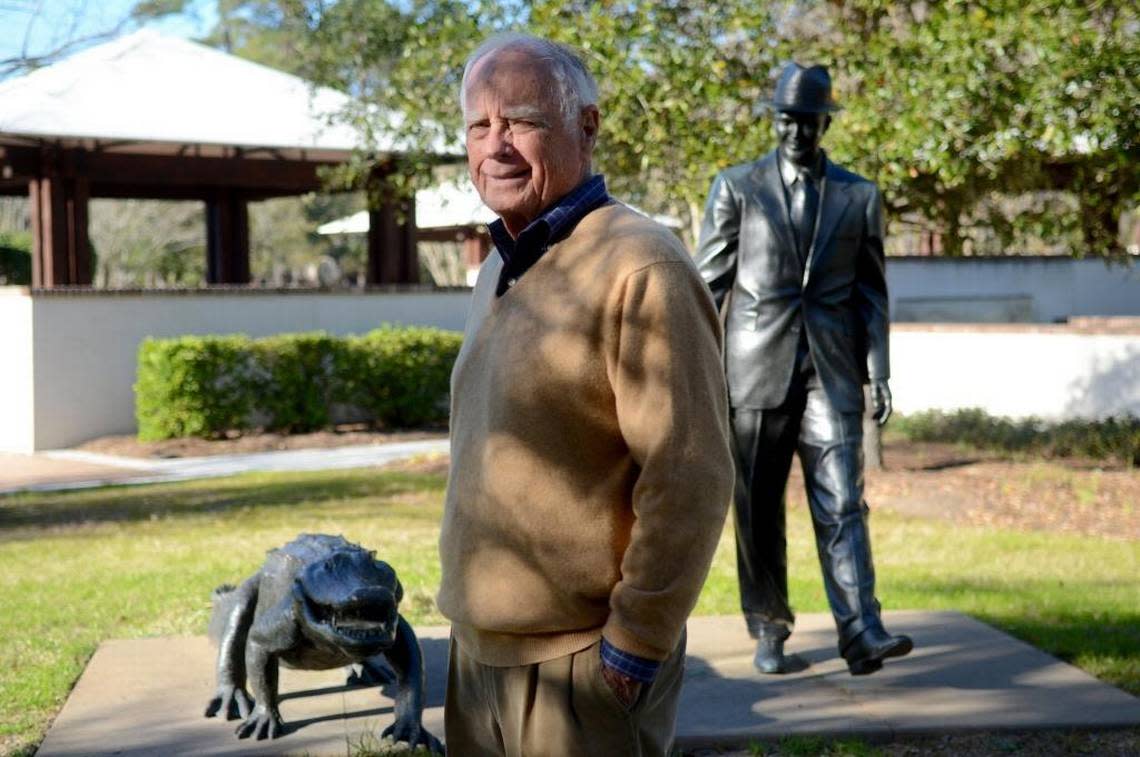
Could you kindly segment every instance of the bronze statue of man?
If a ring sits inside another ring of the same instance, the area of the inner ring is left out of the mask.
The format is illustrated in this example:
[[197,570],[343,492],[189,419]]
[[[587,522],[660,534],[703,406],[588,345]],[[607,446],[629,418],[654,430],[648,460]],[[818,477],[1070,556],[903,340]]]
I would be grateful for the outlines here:
[[892,409],[888,384],[888,312],[880,193],[874,183],[834,165],[819,146],[837,107],[826,67],[785,66],[768,106],[773,110],[778,148],[759,160],[725,169],[713,180],[695,261],[725,316],[725,356],[731,411],[736,480],[734,501],[741,603],[750,635],[758,641],[754,665],[764,673],[782,673],[788,668],[782,649],[795,621],[788,601],[784,496],[793,452],[799,452],[826,592],[838,630],[840,651],[853,675],[869,674],[881,668],[883,659],[907,654],[913,646],[909,637],[888,635],[880,620],[863,492],[862,421],[864,383],[870,384],[876,422],[885,423]]

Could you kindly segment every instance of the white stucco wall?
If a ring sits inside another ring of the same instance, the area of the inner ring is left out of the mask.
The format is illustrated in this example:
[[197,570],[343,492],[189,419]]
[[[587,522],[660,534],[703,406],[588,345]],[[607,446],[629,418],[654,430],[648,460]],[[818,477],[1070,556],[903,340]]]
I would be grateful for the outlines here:
[[33,363],[33,319],[32,300],[23,287],[0,287],[0,450],[21,451],[31,450],[33,443],[34,378]]
[[[335,293],[241,291],[200,293],[56,293],[31,295],[18,287],[0,287],[0,451],[28,451],[69,446],[97,436],[135,431],[133,388],[138,346],[143,338],[199,334],[245,333],[254,336],[317,330],[338,334],[363,333],[386,322],[425,325],[462,330],[470,295],[466,290]],[[1092,418],[1129,413],[1140,417],[1140,333],[1096,333],[1094,329],[1060,325],[895,323],[891,336],[892,384],[896,409],[904,413],[930,409],[981,407],[993,415]],[[1038,278],[1032,288],[1036,302],[1072,303],[1073,314],[1107,313],[1140,309],[1140,298],[1131,299],[1133,269],[1108,270],[1119,289],[1112,289],[1092,267],[1081,274],[1101,283],[1102,298],[1083,300],[1071,293],[1065,301],[1059,283],[1052,290]],[[955,286],[974,286],[983,292],[985,277],[952,273]],[[891,261],[892,276],[912,276]]]
[[979,406],[991,415],[1017,417],[1035,416],[1055,420],[1071,418],[1099,419],[1129,414],[1140,417],[1140,333],[1122,334],[1091,333],[1066,326],[1020,326],[895,324],[891,333],[891,386],[894,406],[901,414],[932,409],[948,411]]
[[[67,293],[36,294],[30,298],[34,323],[34,362],[35,370],[34,450],[71,446],[96,436],[135,432],[133,385],[135,381],[138,344],[145,338],[200,334],[242,333],[257,337],[279,333],[321,330],[340,335],[366,332],[385,323],[423,325],[462,330],[470,293],[460,290],[438,292],[344,293],[293,293],[242,291],[210,293],[158,293],[129,294]],[[15,441],[13,448],[27,450]]]
[[1108,264],[1100,260],[1077,260],[1061,257],[960,258],[911,257],[891,258],[887,262],[888,287],[893,320],[898,321],[962,321],[991,322],[1016,321],[1050,323],[1076,316],[1140,316],[1140,264],[1124,262]]

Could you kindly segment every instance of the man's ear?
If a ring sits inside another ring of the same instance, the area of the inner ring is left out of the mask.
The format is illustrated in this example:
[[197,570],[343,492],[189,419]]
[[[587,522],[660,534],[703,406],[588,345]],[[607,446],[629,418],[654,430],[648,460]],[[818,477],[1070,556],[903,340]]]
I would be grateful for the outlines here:
[[397,604],[402,600],[404,593],[402,585],[397,578],[395,588],[395,600]]
[[825,116],[822,130],[821,135],[826,133],[830,126],[832,121],[832,116],[829,114]]
[[596,141],[600,125],[600,113],[596,105],[588,105],[582,107],[581,114],[581,129],[587,146],[592,149]]

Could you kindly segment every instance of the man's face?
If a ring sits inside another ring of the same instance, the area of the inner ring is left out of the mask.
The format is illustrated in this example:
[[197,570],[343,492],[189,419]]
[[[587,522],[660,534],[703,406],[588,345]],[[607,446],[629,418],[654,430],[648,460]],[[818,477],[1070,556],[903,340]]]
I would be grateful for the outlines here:
[[493,53],[478,62],[469,74],[465,98],[466,147],[472,179],[484,203],[502,218],[509,232],[516,237],[538,214],[587,178],[598,125],[598,112],[595,106],[586,106],[572,124],[566,124],[558,98],[559,89],[546,65],[525,51],[505,50]]
[[780,153],[785,159],[794,164],[807,166],[813,164],[819,153],[819,149],[822,138],[830,123],[830,115],[823,113],[809,113],[789,111],[777,111],[775,118],[775,128],[778,139]]

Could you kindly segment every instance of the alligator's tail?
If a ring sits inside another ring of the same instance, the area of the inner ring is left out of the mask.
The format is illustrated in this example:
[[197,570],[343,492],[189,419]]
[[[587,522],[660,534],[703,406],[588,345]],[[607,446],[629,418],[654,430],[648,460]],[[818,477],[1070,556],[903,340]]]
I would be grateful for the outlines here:
[[212,643],[218,644],[226,629],[227,622],[237,598],[235,592],[237,587],[229,584],[224,584],[214,589],[211,595],[212,610],[208,628],[208,635]]

